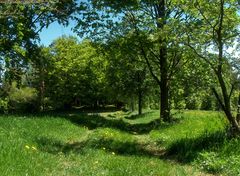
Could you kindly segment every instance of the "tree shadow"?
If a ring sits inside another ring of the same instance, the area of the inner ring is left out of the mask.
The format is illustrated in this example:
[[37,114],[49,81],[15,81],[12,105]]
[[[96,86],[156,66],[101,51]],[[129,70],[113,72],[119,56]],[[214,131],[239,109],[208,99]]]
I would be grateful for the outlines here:
[[148,133],[152,130],[158,127],[158,119],[156,120],[151,121],[147,123],[132,123],[126,122],[123,118],[109,117],[104,117],[100,115],[96,114],[91,114],[91,115],[83,113],[81,114],[69,114],[68,116],[64,116],[64,118],[71,121],[71,122],[81,126],[89,127],[87,128],[91,130],[101,127],[105,127],[112,128],[127,132],[133,134],[141,134]]
[[141,143],[135,140],[131,141],[122,141],[113,139],[99,138],[88,138],[84,140],[75,142],[69,142],[65,143],[54,139],[43,137],[36,139],[36,140],[39,150],[52,154],[58,154],[62,153],[66,155],[70,153],[84,154],[86,151],[86,149],[95,149],[102,150],[108,153],[122,155],[131,156],[129,155],[140,156],[151,157],[160,158],[164,155],[165,150],[161,148],[153,147],[149,147],[149,144],[145,143]]
[[[101,109],[93,111],[91,110],[79,111],[79,110],[57,111],[50,111],[39,113],[25,113],[11,114],[12,116],[20,118],[46,118],[44,117],[53,118],[63,118],[70,121],[75,124],[79,126],[86,127],[90,130],[103,127],[106,128],[111,128],[137,135],[138,134],[146,134],[155,129],[164,129],[169,127],[179,122],[179,120],[174,120],[173,122],[169,123],[160,123],[158,118],[147,122],[139,123],[134,123],[134,120],[142,118],[153,112],[148,112],[141,115],[136,115],[128,116],[128,120],[127,118],[126,118],[128,114],[126,112],[124,117],[120,118],[115,114],[112,108],[109,109]],[[102,116],[99,114],[104,112],[113,112],[113,114],[108,115],[105,117],[106,116]]]
[[166,158],[170,158],[178,162],[185,163],[189,163],[193,161],[198,157],[199,153],[205,150],[207,150],[212,151],[217,150],[224,146],[224,145],[226,141],[231,139],[231,138],[227,132],[227,130],[223,130],[221,131],[217,131],[213,133],[206,132],[204,133],[200,136],[196,138],[186,138],[180,139],[172,143],[166,150],[166,152],[164,156]]
[[125,116],[125,118],[130,120],[134,120],[138,119],[143,118],[147,115],[149,115],[153,113],[154,112],[145,112],[145,113],[138,115],[140,114],[134,114],[130,116]]
[[136,139],[122,140],[114,137],[112,138],[106,138],[102,136],[89,136],[85,139],[80,141],[68,142],[64,142],[58,141],[54,139],[42,137],[37,139],[36,141],[40,150],[53,154],[57,154],[62,153],[66,155],[73,152],[76,153],[84,154],[86,150],[84,149],[96,149],[111,153],[113,152],[120,155],[132,156],[130,155],[138,156],[151,157],[160,159],[164,160],[177,162],[183,164],[188,164],[193,161],[198,157],[199,153],[205,150],[210,150],[208,151],[216,150],[223,147],[224,143],[229,139],[224,131],[220,131],[212,134],[208,133],[207,132],[197,138],[187,138],[181,139],[173,143],[167,148],[162,148],[161,144],[157,144],[152,141],[140,141]]

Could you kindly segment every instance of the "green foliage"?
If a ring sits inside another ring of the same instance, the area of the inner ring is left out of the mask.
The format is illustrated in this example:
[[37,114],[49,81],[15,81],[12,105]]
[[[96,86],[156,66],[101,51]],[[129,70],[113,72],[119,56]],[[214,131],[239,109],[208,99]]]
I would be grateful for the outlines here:
[[239,149],[240,141],[239,139],[225,139],[225,140],[221,147],[211,147],[211,150],[200,152],[199,156],[195,162],[202,169],[214,174],[219,173],[224,173],[224,175],[239,175],[240,173],[239,167],[240,165]]
[[[81,106],[85,105],[92,106],[105,102],[105,88],[106,84],[105,79],[105,72],[106,63],[105,59],[97,50],[98,46],[88,40],[83,41],[82,43],[78,43],[77,39],[73,37],[68,37],[64,36],[54,41],[50,48],[45,48],[44,52],[45,56],[43,61],[44,65],[38,64],[37,66],[35,63],[35,69],[37,69],[35,82],[38,82],[38,86],[39,85],[44,82],[44,94],[41,95],[45,97],[51,102],[51,106],[55,109],[56,108],[69,108],[72,106]],[[37,88],[41,91],[41,86]],[[45,59],[48,62],[44,62]]]
[[[1,3],[0,10],[0,33],[1,37],[0,42],[0,50],[1,62],[6,67],[5,71],[8,75],[9,82],[19,80],[17,76],[26,68],[29,61],[36,59],[38,51],[38,47],[37,42],[39,39],[39,32],[53,22],[57,21],[60,23],[66,23],[66,21],[73,12],[75,7],[75,3],[74,0],[66,0],[68,1],[60,2],[50,1],[42,3],[7,3]],[[64,10],[64,13],[60,12]]]
[[9,111],[18,112],[32,112],[37,111],[37,92],[34,88],[26,87],[17,88],[16,84],[14,83],[13,83],[9,91],[8,101],[9,99],[8,105]]
[[9,100],[6,98],[2,99],[0,99],[0,112],[3,113],[8,113],[8,109],[9,111],[8,106]]
[[136,101],[142,101],[142,106],[144,105],[143,101],[148,95],[148,97],[152,96],[151,90],[155,90],[154,86],[156,86],[147,69],[143,60],[142,56],[138,52],[138,48],[135,46],[136,42],[131,34],[126,36],[121,38],[114,39],[106,45],[104,45],[104,52],[106,56],[107,63],[106,72],[106,78],[107,88],[109,96],[108,96],[110,100],[118,102],[119,101],[123,102],[127,104],[129,109],[133,111]]

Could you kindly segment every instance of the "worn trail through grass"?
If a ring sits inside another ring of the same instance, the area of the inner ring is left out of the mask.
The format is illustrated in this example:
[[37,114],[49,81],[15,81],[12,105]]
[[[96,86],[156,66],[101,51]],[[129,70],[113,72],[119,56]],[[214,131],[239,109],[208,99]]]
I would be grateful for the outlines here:
[[[0,116],[0,171],[2,176],[15,175],[109,175],[115,176],[126,175],[164,175],[207,175],[206,171],[213,173],[211,169],[205,168],[203,164],[203,170],[199,167],[207,158],[199,159],[205,151],[210,150],[208,146],[203,145],[206,141],[206,137],[212,137],[208,134],[214,134],[220,131],[224,131],[226,124],[220,113],[214,112],[188,111],[178,116],[179,120],[171,124],[162,124],[162,126],[157,128],[155,121],[158,117],[158,111],[149,112],[141,116],[133,116],[127,113],[118,112],[84,113],[73,112],[68,113],[25,116],[21,115],[17,116]],[[219,146],[215,141],[207,143]],[[196,145],[202,145],[199,149]]]

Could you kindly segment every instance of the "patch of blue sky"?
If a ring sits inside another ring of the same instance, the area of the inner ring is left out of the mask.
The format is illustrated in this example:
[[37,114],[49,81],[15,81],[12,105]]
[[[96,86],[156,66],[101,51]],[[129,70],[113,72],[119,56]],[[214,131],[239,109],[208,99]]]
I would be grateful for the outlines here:
[[74,36],[81,40],[81,39],[77,34],[72,31],[72,29],[75,25],[75,23],[74,21],[70,21],[68,26],[63,26],[65,25],[60,24],[57,22],[55,22],[51,24],[46,28],[45,28],[40,32],[39,36],[40,38],[39,45],[49,46],[53,41],[60,37],[64,36]]

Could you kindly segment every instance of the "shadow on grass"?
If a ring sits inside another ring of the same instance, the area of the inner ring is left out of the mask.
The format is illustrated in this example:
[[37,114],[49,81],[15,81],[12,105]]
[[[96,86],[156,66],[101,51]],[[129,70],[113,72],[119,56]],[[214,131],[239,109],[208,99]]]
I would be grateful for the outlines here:
[[[75,124],[83,127],[87,127],[90,130],[94,130],[94,129],[103,127],[104,128],[111,128],[123,131],[132,134],[146,134],[150,132],[151,130],[156,129],[162,129],[167,128],[173,125],[179,121],[174,121],[170,123],[159,123],[159,119],[154,119],[150,121],[140,123],[139,120],[136,124],[133,119],[137,119],[142,118],[148,115],[150,113],[145,113],[141,115],[133,115],[133,117],[129,117],[129,119],[125,120],[123,120],[127,118],[125,117],[120,118],[115,114],[105,117],[106,116],[102,116],[98,113],[107,112],[113,112],[111,111],[106,111],[102,110],[96,111],[81,111],[76,110],[72,111],[61,111],[63,112],[56,111],[52,111],[40,113],[23,113],[13,114],[3,115],[7,117],[28,118],[63,118]],[[128,120],[132,118],[131,122]]]
[[130,116],[125,116],[125,118],[130,120],[134,120],[146,117],[146,116],[151,114],[154,112],[146,112],[140,115],[138,114],[134,114]]
[[[111,128],[119,130],[133,134],[145,134],[149,132],[154,129],[162,129],[167,128],[179,122],[179,120],[174,120],[170,123],[159,123],[160,119],[154,119],[146,122],[142,122],[138,121],[136,124],[134,121],[142,118],[147,118],[147,116],[154,112],[147,112],[140,115],[135,114],[130,116],[130,112],[125,112],[123,117],[119,118],[115,112],[119,111],[119,109],[112,107],[107,107],[105,108],[94,109],[89,108],[75,109],[70,110],[54,111],[48,111],[40,113],[27,113],[9,114],[12,116],[22,118],[41,118],[45,117],[50,118],[63,118],[70,121],[75,124],[81,126],[86,127],[91,130],[98,128],[104,127]],[[109,113],[107,117],[99,115],[101,113]]]
[[157,119],[157,118],[147,122],[145,122],[139,123],[141,122],[134,123],[134,119],[139,119],[147,116],[147,115],[152,113],[153,112],[149,112],[141,115],[133,115],[133,117],[130,116],[128,119],[131,119],[131,122],[124,120],[127,117],[121,118],[117,118],[117,116],[112,116],[104,117],[98,114],[91,113],[90,115],[86,113],[76,114],[70,114],[63,116],[66,119],[71,121],[71,122],[81,126],[89,127],[87,128],[91,130],[101,127],[104,127],[111,128],[119,130],[133,134],[146,134],[155,129],[163,129],[168,128],[175,124],[180,122],[182,120],[178,119],[174,119],[171,123],[162,122],[161,124],[159,119]]
[[205,133],[197,138],[187,138],[181,139],[173,143],[166,148],[161,147],[161,144],[157,144],[152,141],[140,141],[136,138],[120,137],[117,138],[114,136],[110,138],[107,138],[97,133],[94,133],[83,140],[79,141],[67,142],[67,143],[55,140],[56,139],[41,138],[36,141],[40,149],[40,150],[53,154],[57,154],[62,153],[67,154],[72,153],[77,153],[84,154],[86,151],[86,149],[94,149],[103,150],[109,154],[113,152],[119,155],[124,155],[129,156],[133,155],[136,156],[140,156],[156,158],[164,160],[172,161],[184,164],[187,164],[195,160],[198,156],[200,152],[204,151],[212,151],[220,149],[225,146],[224,145],[229,139],[225,131],[221,131],[214,133]]
[[225,142],[229,140],[230,138],[228,135],[227,130],[222,130],[224,131],[217,131],[214,133],[205,132],[200,136],[196,138],[186,138],[180,139],[174,142],[166,149],[165,158],[170,158],[176,161],[183,163],[188,163],[193,161],[198,155],[201,151],[207,150],[212,151],[217,150],[224,146]]
[[44,138],[37,139],[36,142],[38,143],[38,147],[41,151],[53,154],[58,154],[62,153],[66,155],[70,153],[84,154],[87,148],[88,149],[96,149],[104,151],[108,153],[110,153],[114,152],[114,154],[130,156],[129,155],[141,156],[150,157],[160,158],[164,154],[165,150],[161,148],[156,148],[156,146],[149,147],[149,144],[143,143],[141,143],[135,140],[129,141],[122,141],[113,139],[99,138],[88,138],[85,140],[80,141],[76,142],[70,142],[66,143],[52,139],[43,137]]
[[149,132],[157,127],[158,127],[158,120],[154,120],[147,123],[139,123],[133,124],[135,123],[129,123],[123,120],[123,118],[117,119],[119,118],[106,118],[102,116],[98,115],[93,115],[81,114],[77,115],[71,114],[70,115],[63,117],[78,125],[88,127],[88,129],[92,130],[101,127],[105,127],[117,129],[123,131],[134,134],[140,134],[149,133]]
[[[60,152],[67,153],[71,151],[77,152],[81,152],[83,148],[89,147],[99,149],[106,148],[106,150],[113,151],[120,154],[137,155],[142,155],[152,157],[157,157],[163,159],[170,159],[179,162],[184,163],[188,163],[193,161],[198,155],[200,151],[207,150],[216,150],[224,146],[225,142],[229,140],[229,136],[227,134],[227,130],[223,131],[225,130],[212,133],[206,132],[198,137],[192,138],[184,138],[174,141],[164,150],[161,147],[161,142],[159,145],[152,147],[144,143],[141,143],[137,140],[126,140],[123,138],[120,140],[112,138],[111,139],[107,139],[97,136],[92,138],[88,138],[84,141],[69,143],[64,143],[60,141],[55,141],[55,139],[51,139],[43,138],[37,140],[37,142],[43,151],[46,151],[50,153],[58,153]],[[43,116],[56,117],[61,117],[71,121],[71,122],[79,125],[88,127],[88,129],[92,130],[100,127],[104,127],[111,128],[127,132],[127,133],[140,134],[148,133],[150,131],[155,128],[159,128],[159,129],[166,128],[174,124],[161,125],[161,127],[158,127],[156,120],[146,123],[131,124],[125,121],[121,118],[106,118],[99,115],[89,115],[86,113],[81,112],[81,113],[72,114],[64,113],[46,113],[42,114]],[[38,113],[35,117],[41,117]]]

